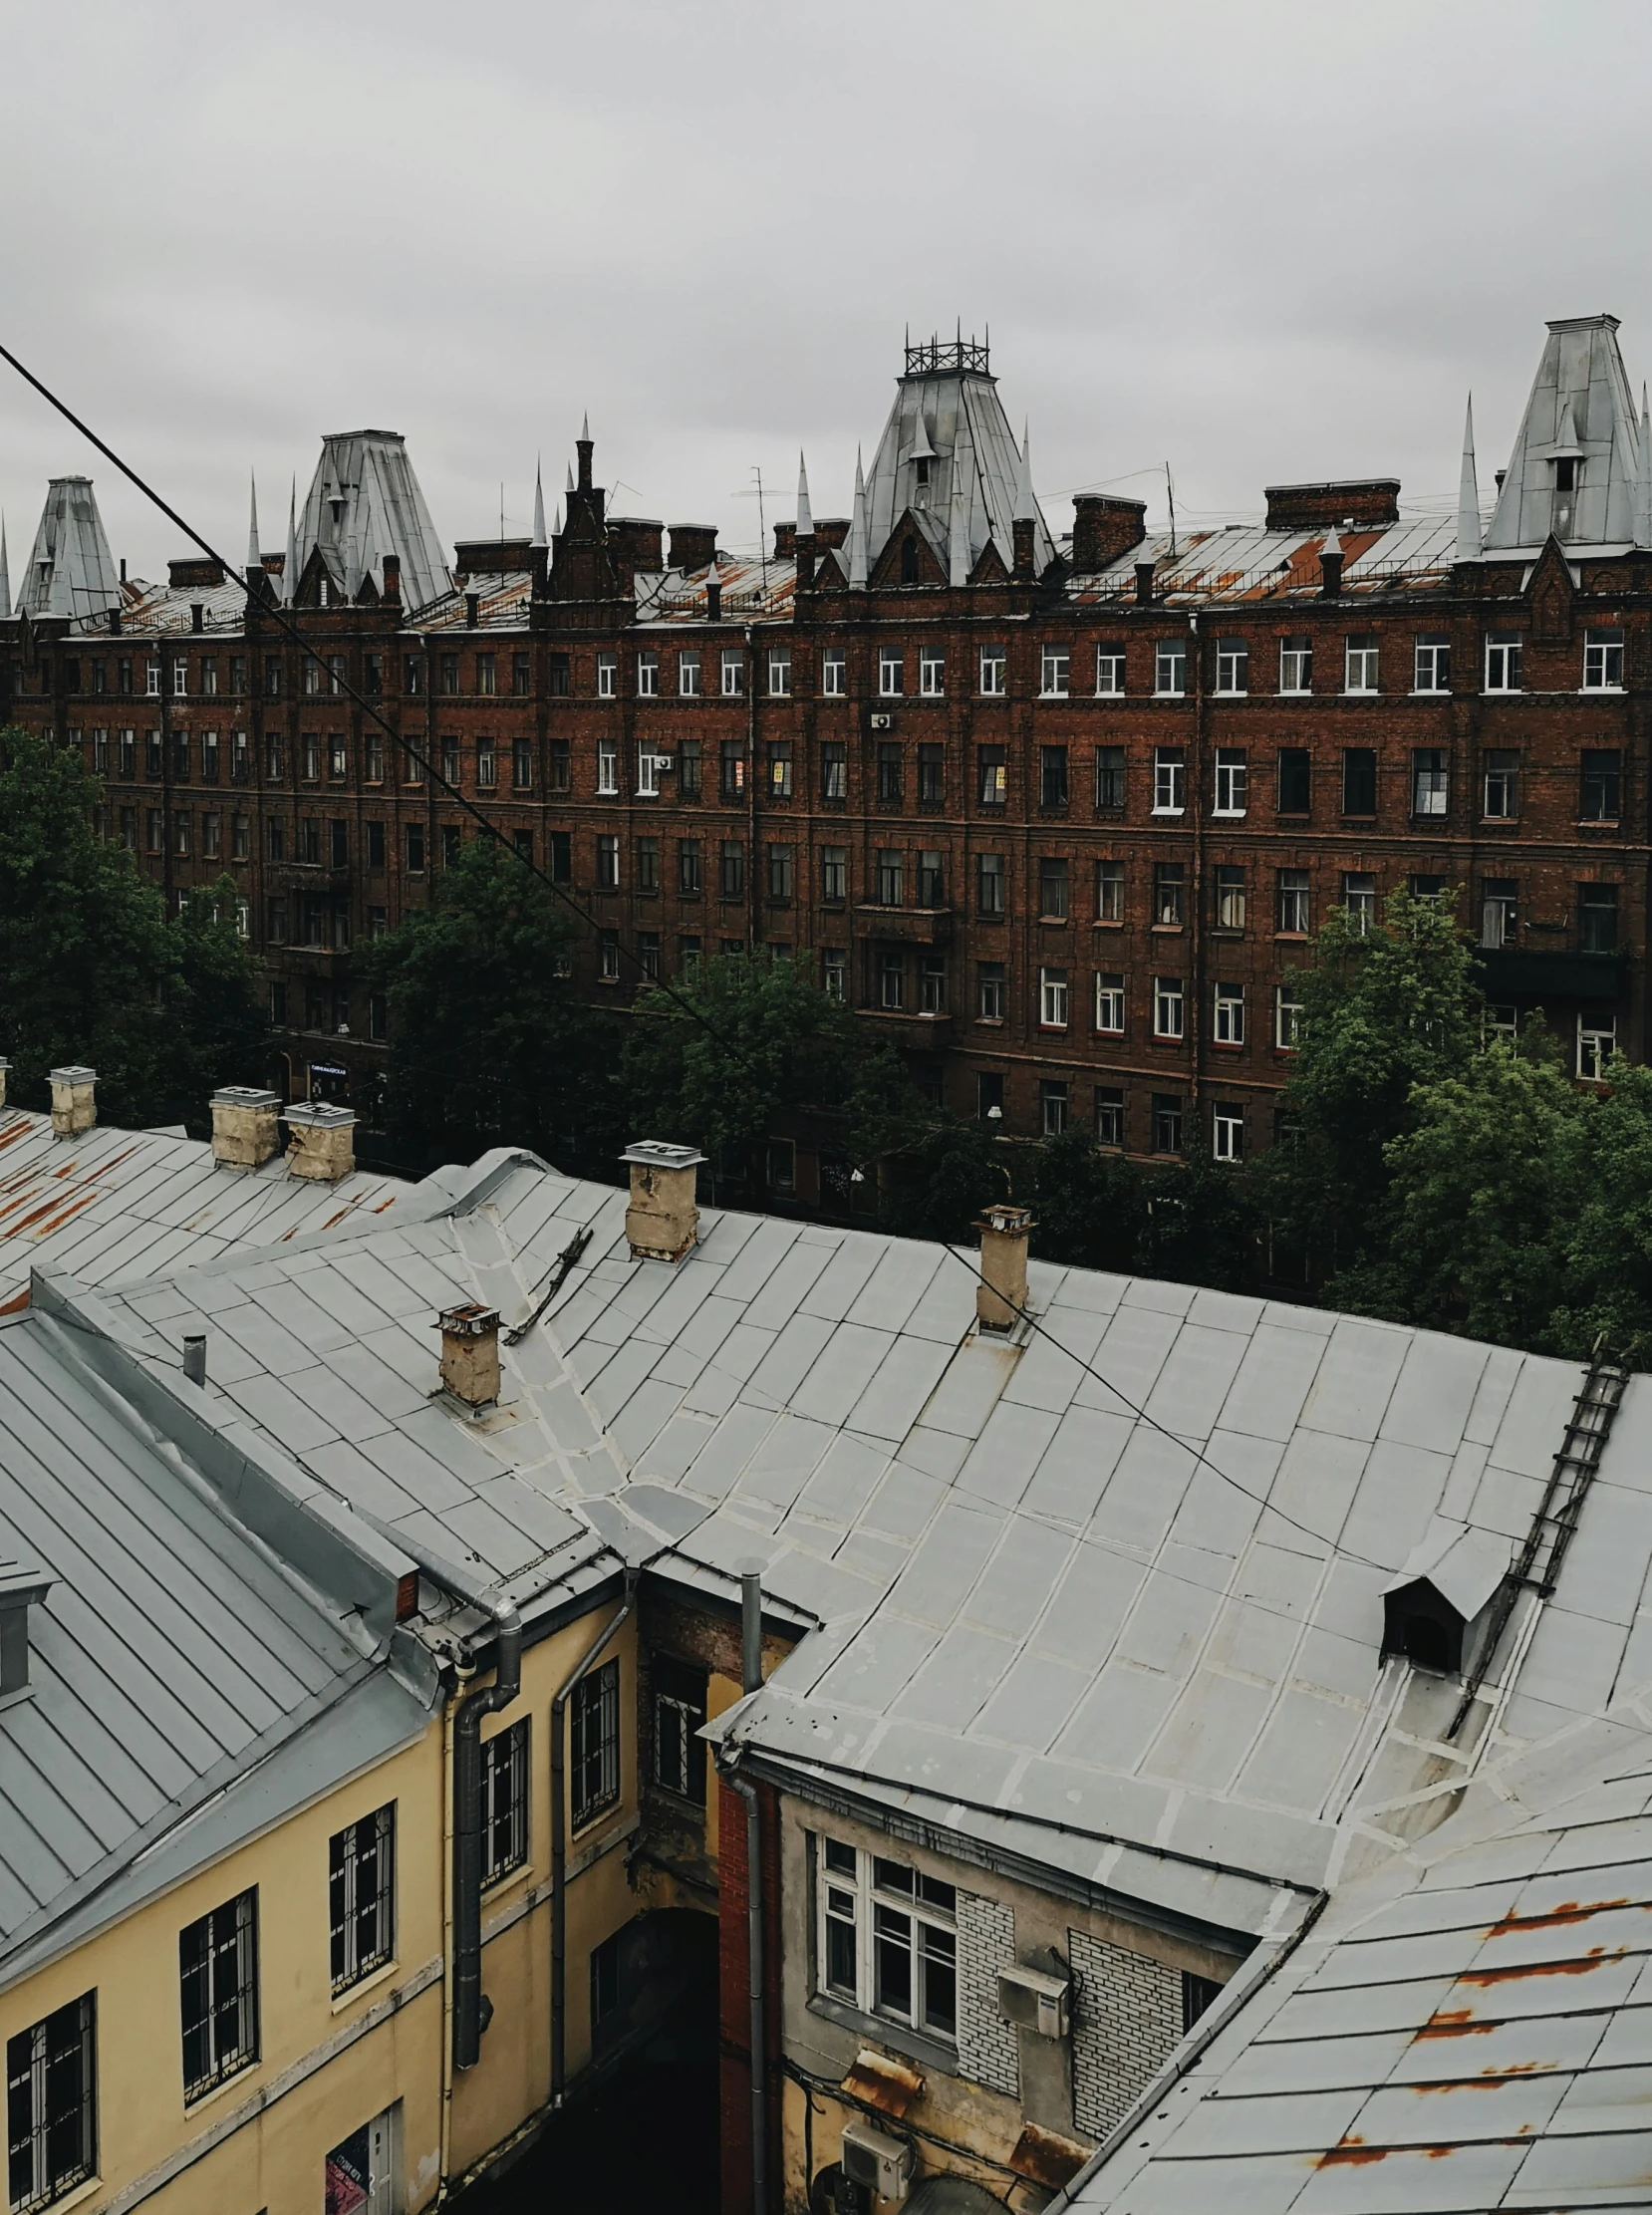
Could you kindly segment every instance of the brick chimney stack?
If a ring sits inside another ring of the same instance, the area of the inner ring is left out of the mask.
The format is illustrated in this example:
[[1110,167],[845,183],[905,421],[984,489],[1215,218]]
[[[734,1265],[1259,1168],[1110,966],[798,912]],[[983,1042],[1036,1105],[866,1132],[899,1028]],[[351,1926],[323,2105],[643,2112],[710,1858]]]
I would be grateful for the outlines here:
[[977,1318],[982,1328],[1005,1333],[1015,1324],[1027,1304],[1027,1270],[1029,1236],[1035,1226],[1028,1210],[1004,1204],[989,1207],[976,1227],[980,1235],[980,1274],[983,1281],[976,1287]]
[[629,1166],[630,1200],[625,1224],[633,1257],[657,1259],[675,1263],[691,1249],[697,1238],[696,1170],[707,1158],[692,1148],[654,1141],[634,1142],[621,1157]]

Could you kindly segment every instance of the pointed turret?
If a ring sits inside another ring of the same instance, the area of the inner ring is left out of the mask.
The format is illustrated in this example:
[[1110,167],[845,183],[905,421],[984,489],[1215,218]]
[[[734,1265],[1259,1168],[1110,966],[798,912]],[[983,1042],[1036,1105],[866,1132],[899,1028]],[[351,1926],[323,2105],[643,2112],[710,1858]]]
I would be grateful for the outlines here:
[[1461,465],[1455,561],[1460,563],[1480,560],[1482,551],[1482,530],[1475,450],[1471,393],[1467,406]]
[[869,570],[866,490],[861,455],[858,449],[849,546],[849,584],[852,589],[863,589],[867,586]]
[[401,434],[382,429],[328,435],[298,524],[292,589],[318,547],[341,593],[354,597],[367,576],[383,594],[383,557],[393,553],[399,562],[402,597],[412,609],[424,605],[451,589],[451,579],[439,539]]
[[298,585],[296,513],[296,474],[290,486],[290,500],[281,597],[284,605],[292,606]]
[[950,508],[949,535],[949,582],[956,587],[967,584],[970,567],[967,510],[963,488],[956,469]]
[[536,474],[533,523],[532,547],[536,549],[545,547],[548,543],[546,529],[541,466],[536,460]]
[[1635,544],[1642,548],[1652,547],[1652,417],[1649,414],[1646,386],[1644,382],[1639,433]]
[[796,520],[796,531],[798,536],[813,536],[814,529],[804,455],[800,449]]
[[938,457],[929,436],[922,406],[917,413],[914,440],[908,458],[915,462],[922,460],[933,460]]
[[1483,542],[1486,555],[1513,549],[1534,555],[1552,534],[1567,544],[1623,551],[1635,542],[1641,439],[1636,414],[1617,342],[1617,318],[1605,315],[1552,320],[1494,516]]
[[255,472],[249,472],[249,531],[246,567],[249,576],[261,572],[262,566],[257,509]]
[[6,534],[3,514],[0,514],[0,621],[10,620],[12,613]]
[[1013,521],[1038,521],[1038,513],[1032,486],[1029,427],[1024,426],[1022,447],[1018,458]]
[[120,603],[119,582],[90,479],[83,476],[52,479],[31,555],[17,597],[17,611],[34,617],[49,616],[81,621],[103,614]]

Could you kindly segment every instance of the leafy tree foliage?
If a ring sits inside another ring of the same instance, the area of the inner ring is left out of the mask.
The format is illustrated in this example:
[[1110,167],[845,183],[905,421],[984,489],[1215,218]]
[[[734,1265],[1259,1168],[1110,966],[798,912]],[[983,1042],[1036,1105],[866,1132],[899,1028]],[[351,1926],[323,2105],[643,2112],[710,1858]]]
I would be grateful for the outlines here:
[[562,1163],[614,1151],[612,1081],[616,1042],[613,1023],[579,1005],[561,971],[571,937],[554,895],[516,856],[490,839],[468,841],[440,876],[431,905],[410,913],[397,931],[360,949],[359,965],[371,984],[387,993],[390,1046],[383,1115],[389,1148],[396,1159],[416,1172],[502,1144],[526,1146]]
[[92,815],[102,790],[77,751],[11,727],[0,734],[0,1047],[12,1060],[15,1097],[44,1103],[46,1071],[63,1063],[88,1063],[100,1073],[100,1113],[112,1121],[142,1127],[183,1121],[199,1131],[206,1127],[208,1094],[219,1083],[264,1078],[267,1034],[253,957],[234,927],[234,882],[191,895],[179,917],[167,919],[158,891],[138,873],[131,855],[96,836]]
[[975,1244],[973,1228],[987,1204],[1022,1198],[1015,1188],[1014,1169],[1026,1170],[983,1124],[929,1109],[914,1099],[905,1128],[894,1127],[884,1134],[885,1148],[880,1166],[879,1227],[899,1236],[968,1246]]

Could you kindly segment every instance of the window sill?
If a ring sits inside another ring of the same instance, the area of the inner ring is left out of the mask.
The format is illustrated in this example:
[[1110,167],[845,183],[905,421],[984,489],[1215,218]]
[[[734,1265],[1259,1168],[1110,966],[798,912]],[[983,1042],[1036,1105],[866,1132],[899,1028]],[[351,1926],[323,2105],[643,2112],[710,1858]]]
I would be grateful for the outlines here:
[[393,1980],[400,1972],[400,1962],[394,1959],[377,1968],[333,1996],[331,2003],[331,2013],[336,2016],[346,2011],[366,1994]]
[[978,1016],[972,1020],[980,1027],[1003,1027],[1004,1017],[999,1017]]
[[1620,818],[1597,818],[1580,821],[1575,825],[1579,832],[1603,831],[1616,832],[1621,828]]
[[183,2110],[185,2115],[191,2119],[222,2098],[228,2093],[241,2087],[247,2078],[257,2074],[261,2064],[260,2058],[253,2058],[241,2065],[215,2084],[191,2098],[185,2094]]
[[1278,931],[1273,934],[1276,943],[1306,944],[1310,936],[1307,932]]
[[1093,922],[1093,928],[1106,931],[1117,931],[1122,932],[1125,927],[1123,919],[1115,919],[1095,918]]
[[1247,811],[1244,809],[1224,809],[1218,808],[1212,810],[1212,820],[1219,821],[1244,821]]
[[1235,1055],[1241,1053],[1246,1050],[1244,1041],[1214,1039],[1212,1043],[1212,1050],[1217,1053]]
[[1094,1034],[1097,1038],[1116,1041],[1122,1041],[1126,1034],[1123,1030],[1107,1030],[1097,1029]]
[[1065,928],[1069,922],[1069,917],[1042,914],[1036,919],[1040,927],[1058,927]]
[[1585,686],[1578,688],[1580,696],[1626,696],[1627,688],[1620,686]]
[[1381,697],[1380,691],[1375,688],[1346,688],[1342,696],[1346,698],[1359,699],[1376,699]]
[[61,2215],[61,2211],[70,2210],[87,2201],[101,2189],[104,2181],[99,2175],[92,2175],[59,2197],[37,2204],[37,2215]]
[[862,2012],[859,2008],[824,1994],[814,1993],[806,2003],[808,2011],[864,2039],[871,2037],[913,2060],[951,2076],[959,2075],[959,2058],[956,2048],[899,2022]]
[[1342,822],[1364,826],[1370,826],[1376,824],[1377,818],[1374,812],[1343,810],[1341,817]]
[[1280,687],[1275,696],[1286,698],[1300,698],[1313,696],[1311,688],[1286,688]]
[[1186,809],[1177,807],[1156,807],[1150,810],[1151,816],[1156,819],[1182,819],[1186,814]]
[[1040,692],[1036,696],[1039,700],[1046,701],[1071,699],[1074,695],[1066,692]]
[[1187,696],[1186,692],[1182,691],[1175,692],[1156,692],[1149,696],[1156,700],[1173,701],[1183,701]]
[[1151,926],[1152,935],[1175,936],[1182,935],[1186,927],[1181,924],[1157,923]]
[[1179,1048],[1185,1043],[1183,1037],[1178,1035],[1153,1033],[1151,1039],[1152,1045]]
[[1059,1024],[1040,1022],[1036,1027],[1040,1034],[1065,1036],[1071,1027],[1067,1024]]

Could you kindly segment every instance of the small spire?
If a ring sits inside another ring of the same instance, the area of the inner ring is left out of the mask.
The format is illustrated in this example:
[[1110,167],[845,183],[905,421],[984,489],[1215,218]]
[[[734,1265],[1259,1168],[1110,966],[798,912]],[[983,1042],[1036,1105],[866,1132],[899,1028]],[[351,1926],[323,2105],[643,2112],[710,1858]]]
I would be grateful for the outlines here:
[[798,536],[812,536],[814,530],[804,455],[800,448],[798,482],[796,531]]
[[1467,406],[1461,469],[1456,552],[1455,559],[1459,562],[1480,560],[1482,550],[1481,519],[1476,466],[1471,395]]
[[298,585],[297,539],[296,526],[296,473],[291,484],[285,560],[282,584],[282,602],[289,606],[293,605]]
[[547,545],[541,462],[536,457],[536,476],[533,523],[532,548],[539,549]]
[[559,499],[553,526],[553,535],[558,538],[562,535],[564,527],[563,507]]
[[1646,387],[1643,382],[1642,406],[1639,429],[1639,448],[1634,543],[1643,548],[1652,546],[1652,416],[1649,413]]
[[571,465],[567,469],[565,496],[572,496],[576,489],[573,469]]
[[249,572],[261,571],[262,567],[257,510],[255,472],[249,472],[250,496],[249,529],[247,568]]
[[581,440],[588,443],[591,437],[588,411],[583,415],[582,423]]
[[1343,550],[1338,532],[1334,523],[1327,533],[1321,551],[1321,558],[1339,558]]
[[951,505],[949,552],[949,576],[951,585],[958,587],[967,583],[969,566],[969,539],[965,507],[958,472],[955,466]]
[[9,620],[12,614],[8,559],[4,518],[0,513],[0,621]]
[[849,549],[849,587],[864,589],[868,581],[868,537],[865,488],[861,451],[858,447]]
[[926,419],[921,405],[917,412],[916,436],[909,458],[914,460],[938,458],[929,437]]
[[1013,521],[1036,520],[1037,510],[1032,488],[1029,429],[1024,428],[1022,449],[1019,455]]

